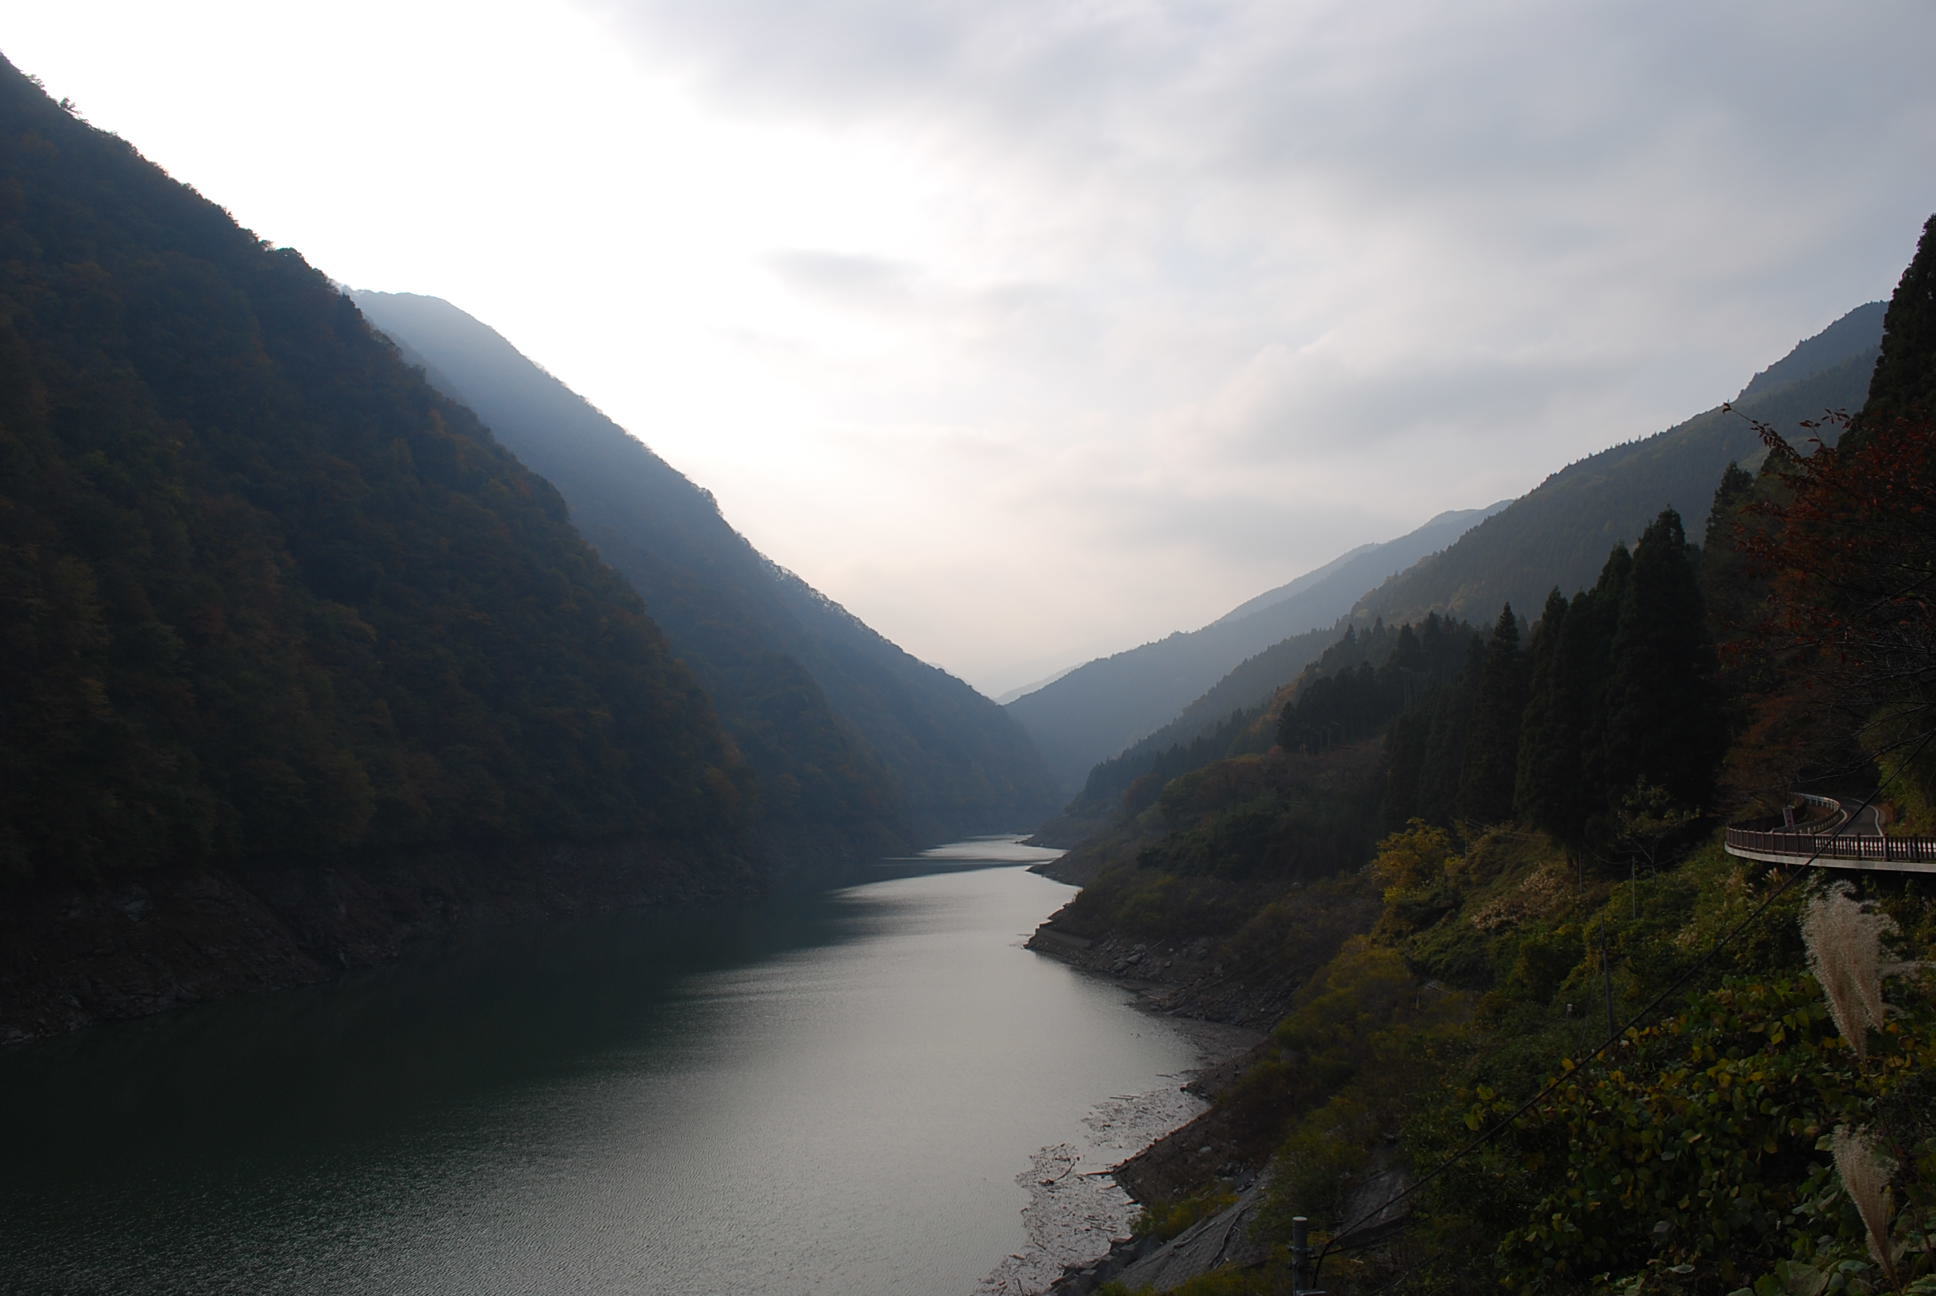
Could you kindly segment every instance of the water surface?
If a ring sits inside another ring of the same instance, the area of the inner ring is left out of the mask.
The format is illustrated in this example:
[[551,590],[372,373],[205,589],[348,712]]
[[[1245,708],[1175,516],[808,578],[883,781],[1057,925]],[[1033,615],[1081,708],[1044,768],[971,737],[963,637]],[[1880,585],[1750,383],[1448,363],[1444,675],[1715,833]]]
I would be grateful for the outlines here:
[[1070,892],[1013,864],[1051,854],[985,841],[955,845],[856,888],[749,910],[619,918],[412,968],[95,1031],[0,1057],[0,1290],[81,1293],[676,1293],[694,1296],[942,1296],[967,1292],[1023,1240],[1019,1174],[1041,1147],[1068,1138],[1097,1102],[1160,1085],[1191,1062],[1189,1043],[1113,990],[1021,948],[1021,940]]

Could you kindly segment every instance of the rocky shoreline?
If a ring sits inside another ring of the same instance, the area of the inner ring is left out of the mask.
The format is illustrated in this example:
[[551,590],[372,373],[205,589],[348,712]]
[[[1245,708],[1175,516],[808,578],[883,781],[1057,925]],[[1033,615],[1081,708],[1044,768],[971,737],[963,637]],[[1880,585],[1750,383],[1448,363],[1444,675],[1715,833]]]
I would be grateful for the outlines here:
[[[1265,1204],[1274,1137],[1231,1108],[1212,1105],[1260,1058],[1269,1030],[1287,1011],[1302,978],[1296,971],[1246,975],[1219,963],[1208,942],[1145,942],[1114,935],[1093,939],[1061,928],[1053,916],[1027,941],[1027,947],[1136,992],[1140,1006],[1194,1033],[1203,1060],[1185,1086],[1197,1100],[1197,1114],[1156,1136],[1109,1172],[1113,1184],[1136,1203],[1180,1201],[1214,1184],[1235,1198],[1233,1204],[1167,1240],[1119,1237],[1104,1254],[1067,1265],[1042,1296],[1087,1296],[1116,1279],[1132,1289],[1168,1290],[1221,1266],[1260,1264],[1267,1259],[1267,1247],[1251,1238],[1251,1225]],[[1362,1243],[1403,1228],[1409,1210],[1397,1201],[1412,1180],[1397,1158],[1384,1155],[1351,1194],[1344,1216],[1360,1221],[1351,1235]]]
[[[1091,1110],[1080,1138],[1041,1149],[1017,1180],[1031,1195],[1022,1215],[1029,1245],[1003,1260],[976,1289],[977,1296],[1083,1296],[1167,1245],[1154,1238],[1131,1238],[1131,1225],[1143,1202],[1162,1190],[1175,1172],[1168,1149],[1188,1144],[1198,1150],[1188,1160],[1219,1157],[1221,1140],[1195,1142],[1212,1097],[1240,1073],[1264,1036],[1251,1022],[1216,1019],[1198,1010],[1198,1001],[1179,994],[1181,984],[1136,975],[1136,971],[1191,973],[1195,964],[1185,956],[1180,967],[1175,953],[1126,963],[1127,952],[1055,933],[1046,925],[1029,940],[1028,947],[1133,991],[1142,1009],[1165,1018],[1189,1038],[1197,1053],[1195,1066],[1168,1078],[1173,1083],[1138,1094],[1112,1097]],[[1243,1188],[1256,1188],[1255,1169],[1234,1164],[1225,1167]]]
[[1241,1027],[1262,1034],[1282,1016],[1301,980],[1296,970],[1281,970],[1262,979],[1236,975],[1218,960],[1208,939],[1182,943],[1148,942],[1115,935],[1094,939],[1062,930],[1051,917],[1027,942],[1027,947],[1134,991],[1147,1009],[1184,1020]]

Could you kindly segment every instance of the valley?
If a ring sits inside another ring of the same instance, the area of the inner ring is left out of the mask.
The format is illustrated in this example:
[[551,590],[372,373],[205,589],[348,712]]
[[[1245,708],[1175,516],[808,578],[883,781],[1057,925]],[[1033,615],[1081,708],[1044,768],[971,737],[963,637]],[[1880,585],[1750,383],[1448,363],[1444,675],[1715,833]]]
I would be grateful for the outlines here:
[[[1163,1296],[1509,1291],[1606,1296],[1936,1291],[1936,896],[1909,860],[1936,836],[1936,216],[1883,302],[1793,252],[1832,225],[1823,214],[1707,242],[1706,276],[1652,268],[1667,239],[1650,225],[1586,282],[1585,250],[1650,215],[1549,215],[1514,244],[1466,209],[1492,191],[1460,179],[1458,241],[1397,202],[1350,221],[1233,178],[1099,81],[1140,142],[1058,154],[1058,118],[990,124],[1063,80],[1035,68],[992,96],[964,93],[932,59],[1009,58],[1036,22],[956,47],[909,17],[886,82],[772,82],[708,117],[740,47],[695,15],[655,82],[581,59],[586,93],[654,94],[662,114],[590,110],[537,144],[426,156],[452,185],[508,177],[472,208],[480,231],[516,207],[529,240],[450,272],[465,221],[417,239],[402,177],[317,173],[305,211],[380,207],[398,251],[362,287],[253,229],[13,64],[0,61],[0,1109],[7,1112],[0,1292],[690,1292]],[[1223,27],[1153,32],[1119,45],[1067,16],[1089,56],[1199,41],[1219,71],[1191,92],[1131,59],[1184,117],[1239,74]],[[1821,857],[1792,826],[1829,804],[1859,807],[1863,845]],[[637,240],[706,187],[758,176],[775,191]],[[517,176],[557,156],[587,188],[539,221]],[[620,118],[662,129],[601,170],[580,156]],[[657,21],[648,7],[596,17],[615,50]],[[927,126],[882,137],[868,85]],[[1268,173],[1267,150],[1241,131],[1222,146]],[[1183,281],[1215,287],[1214,308],[1174,308]],[[763,93],[805,114],[776,136]],[[887,149],[873,190],[847,172]],[[1294,175],[1328,176],[1309,137]]]

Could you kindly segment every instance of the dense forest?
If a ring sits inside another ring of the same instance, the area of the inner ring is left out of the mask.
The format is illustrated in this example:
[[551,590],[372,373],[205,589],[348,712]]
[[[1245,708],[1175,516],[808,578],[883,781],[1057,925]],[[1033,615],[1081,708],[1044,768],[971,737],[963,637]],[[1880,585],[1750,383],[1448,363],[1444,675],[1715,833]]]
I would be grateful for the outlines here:
[[[1095,879],[1036,939],[1097,968],[1147,968],[1174,1002],[1270,1029],[1210,1112],[1125,1168],[1146,1199],[1145,1246],[1239,1211],[1256,1226],[1238,1261],[1159,1289],[1198,1294],[1290,1291],[1289,1218],[1311,1217],[1325,1290],[1427,1293],[1499,1288],[1554,1293],[1921,1291],[1936,1281],[1936,1127],[1927,1114],[1936,1074],[1936,994],[1924,958],[1936,933],[1936,906],[1921,876],[1783,868],[1726,855],[1720,827],[1774,815],[1797,789],[1884,804],[1894,832],[1936,832],[1935,675],[1926,584],[1936,545],[1926,517],[1936,480],[1936,217],[1888,310],[1868,401],[1852,420],[1830,409],[1799,429],[1740,414],[1759,466],[1717,468],[1694,545],[1677,510],[1659,511],[1634,544],[1610,546],[1590,584],[1548,589],[1529,620],[1503,601],[1486,632],[1439,618],[1374,624],[1319,658],[1247,732],[1253,751],[1134,783],[1112,827],[1070,856]],[[1143,1290],[1133,1266],[1107,1291]]]
[[1291,1219],[1309,1217],[1329,1292],[1780,1293],[1936,1292],[1936,904],[1921,876],[1789,869],[1727,854],[1727,826],[1777,822],[1803,791],[1878,805],[1892,833],[1936,836],[1936,216],[1889,305],[1858,308],[1749,384],[1729,406],[1571,466],[1501,513],[1445,515],[1406,539],[1354,553],[1203,628],[1083,668],[1001,710],[891,645],[733,533],[707,495],[472,319],[433,299],[364,298],[401,348],[294,250],[270,246],[0,61],[0,1043],[371,964],[456,928],[632,905],[758,895],[775,882],[772,844],[793,830],[848,847],[1022,822],[1047,782],[1023,729],[1054,736],[1053,774],[1089,778],[1063,829],[1089,834],[1057,867],[1087,884],[1037,935],[1036,947],[1154,984],[1178,1007],[1262,1028],[1263,1042],[1213,1083],[1211,1111],[1132,1161],[1144,1251],[1236,1210],[1254,1222],[1231,1261],[1161,1289],[1208,1296],[1292,1290]]
[[187,862],[227,864],[350,848],[404,848],[473,837],[572,838],[717,826],[733,814],[741,765],[692,677],[674,662],[639,601],[571,530],[559,495],[500,448],[472,416],[411,373],[347,300],[291,250],[265,247],[215,207],[146,164],[124,142],[82,126],[9,68],[0,79],[7,220],[0,228],[0,365],[4,365],[6,651],[6,873],[18,882],[66,881]]
[[562,492],[575,524],[640,594],[677,653],[700,677],[757,779],[760,811],[774,825],[851,834],[872,825],[883,849],[890,833],[907,842],[1027,827],[1046,811],[1045,776],[1030,741],[1008,715],[959,680],[910,656],[753,548],[721,515],[712,497],[481,323],[439,299],[403,294],[355,293],[352,299],[423,368],[432,383],[482,416],[500,440]]
[[[1734,402],[1661,433],[1602,452],[1556,473],[1524,497],[1478,513],[1442,548],[1372,588],[1355,578],[1375,579],[1359,551],[1240,608],[1228,618],[1252,618],[1275,597],[1296,608],[1307,594],[1350,615],[1275,642],[1242,661],[1164,724],[1096,764],[1061,815],[1044,826],[1037,838],[1054,845],[1073,845],[1109,822],[1130,784],[1153,771],[1173,776],[1217,756],[1263,750],[1265,727],[1253,724],[1264,708],[1281,708],[1279,693],[1350,627],[1413,620],[1433,612],[1464,618],[1490,617],[1503,602],[1534,613],[1552,588],[1591,583],[1611,548],[1633,543],[1664,506],[1702,526],[1708,516],[1713,482],[1732,461],[1757,464],[1768,454],[1755,429],[1758,422],[1792,435],[1833,438],[1837,429],[1813,416],[1859,404],[1877,352],[1883,307],[1876,303],[1857,308],[1753,377]],[[1057,686],[1010,705],[1061,715],[1074,705]],[[1092,674],[1134,656],[1124,654],[1084,668]],[[1339,596],[1346,587],[1369,591]]]
[[[269,246],[116,137],[85,125],[10,66],[0,68],[0,672],[0,1041],[244,990],[309,981],[384,959],[438,932],[619,906],[760,894],[787,868],[831,877],[858,849],[905,848],[914,830],[1019,821],[1035,766],[1026,741],[991,703],[893,649],[789,576],[756,562],[783,617],[842,624],[843,684],[930,743],[908,769],[959,781],[921,804],[870,738],[875,714],[834,715],[807,669],[746,635],[736,669],[764,691],[732,693],[723,723],[701,675],[678,657],[638,593],[574,528],[567,501],[370,327],[353,301],[290,249]],[[703,493],[687,486],[654,506],[723,528]],[[827,853],[778,852],[773,829],[805,823]],[[910,674],[938,676],[947,703],[922,698]],[[695,565],[680,578],[697,587],[722,577]]]

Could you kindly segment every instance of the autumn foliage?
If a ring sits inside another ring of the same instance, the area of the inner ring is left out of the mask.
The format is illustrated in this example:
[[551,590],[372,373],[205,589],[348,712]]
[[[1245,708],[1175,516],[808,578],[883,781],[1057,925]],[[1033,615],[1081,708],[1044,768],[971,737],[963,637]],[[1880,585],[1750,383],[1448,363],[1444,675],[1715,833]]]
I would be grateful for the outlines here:
[[[1757,427],[1771,451],[1773,477],[1750,510],[1743,545],[1764,571],[1771,592],[1761,629],[1763,643],[1788,657],[1788,685],[1761,705],[1753,724],[1772,735],[1790,727],[1783,718],[1838,710],[1859,732],[1863,747],[1925,792],[1936,783],[1936,769],[1928,758],[1936,711],[1936,418],[1900,414],[1836,445],[1819,445],[1807,455],[1766,426]],[[1824,431],[1847,426],[1847,416],[1832,413],[1815,426]]]

